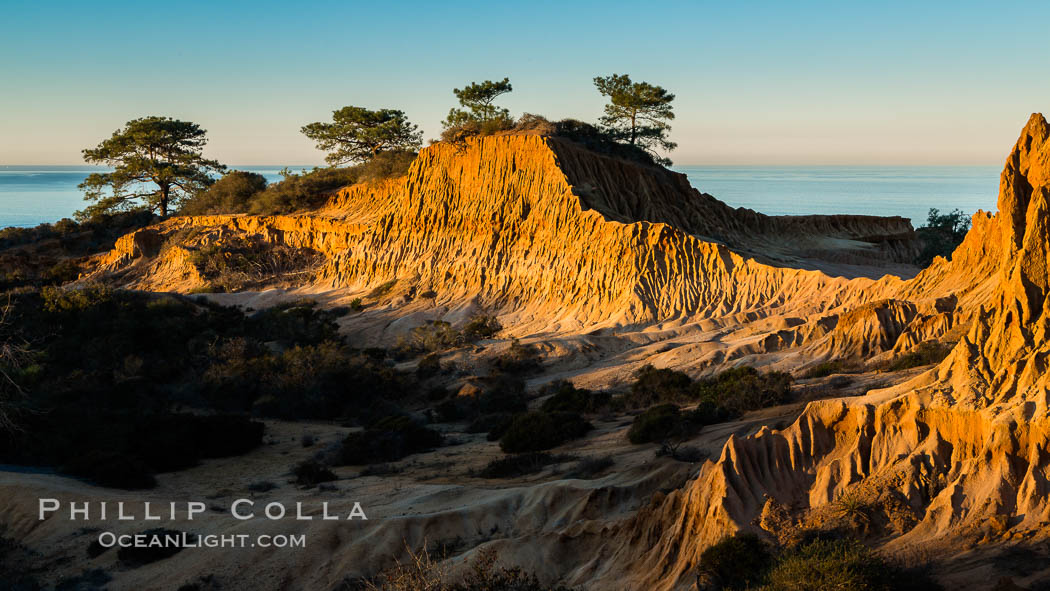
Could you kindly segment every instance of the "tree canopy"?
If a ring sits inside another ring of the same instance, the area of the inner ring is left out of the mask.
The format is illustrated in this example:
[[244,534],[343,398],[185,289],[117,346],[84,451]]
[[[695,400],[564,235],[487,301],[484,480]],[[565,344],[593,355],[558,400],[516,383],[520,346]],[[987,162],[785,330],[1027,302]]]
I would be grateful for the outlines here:
[[921,241],[922,247],[921,251],[915,262],[919,265],[925,267],[932,263],[935,257],[940,256],[950,260],[955,249],[962,243],[971,225],[970,217],[958,209],[942,214],[937,208],[930,208],[926,225],[916,228],[916,232]]
[[328,152],[325,161],[334,166],[354,162],[365,162],[384,152],[416,152],[422,145],[422,135],[417,126],[408,121],[403,111],[392,109],[371,110],[361,107],[347,106],[333,112],[332,123],[314,122],[301,128],[302,133],[316,142],[318,149]]
[[219,179],[206,190],[185,201],[177,213],[181,215],[199,215],[216,214],[249,211],[251,198],[267,188],[267,180],[260,174],[246,171],[232,170]]
[[206,143],[206,131],[197,124],[168,117],[151,116],[132,120],[96,147],[83,150],[84,160],[89,163],[106,165],[114,168],[112,172],[92,173],[79,186],[85,193],[85,200],[97,202],[75,215],[80,219],[88,219],[98,215],[142,207],[166,216],[171,208],[190,196],[210,186],[214,180],[208,173],[225,171],[225,166],[216,161],[203,158],[202,150]]
[[500,96],[512,91],[512,85],[506,77],[501,81],[495,81],[487,80],[480,83],[474,82],[462,89],[454,89],[453,92],[462,107],[467,109],[452,108],[443,124],[445,128],[449,128],[467,123],[484,123],[494,121],[511,122],[510,112],[505,108],[499,107],[493,104],[494,100]]
[[[628,75],[613,74],[605,77],[594,77],[594,84],[602,95],[609,97],[610,102],[604,108],[604,114],[599,121],[613,137],[630,145],[640,147],[654,155],[657,148],[670,151],[678,146],[667,139],[667,134],[671,128],[668,122],[675,117],[671,104],[676,96],[661,87],[644,82],[633,82]],[[659,162],[669,164],[669,159],[657,157]]]

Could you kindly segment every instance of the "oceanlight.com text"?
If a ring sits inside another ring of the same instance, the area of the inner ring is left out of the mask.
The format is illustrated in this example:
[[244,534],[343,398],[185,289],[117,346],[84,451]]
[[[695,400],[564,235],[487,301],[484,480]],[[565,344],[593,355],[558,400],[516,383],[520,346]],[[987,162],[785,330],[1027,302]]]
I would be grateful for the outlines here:
[[111,532],[101,532],[98,537],[99,544],[105,548],[117,547],[124,548],[256,548],[306,548],[306,534],[293,535],[277,534],[273,535],[261,534],[257,535],[243,534],[192,534],[184,532],[128,534],[118,534]]

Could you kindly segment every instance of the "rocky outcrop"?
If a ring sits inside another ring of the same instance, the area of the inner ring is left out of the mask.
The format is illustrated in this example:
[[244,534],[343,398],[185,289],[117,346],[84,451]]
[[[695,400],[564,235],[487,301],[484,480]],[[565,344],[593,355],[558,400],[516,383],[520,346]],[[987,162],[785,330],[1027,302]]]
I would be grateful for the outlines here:
[[[1050,517],[1050,408],[1050,379],[1046,375],[1050,349],[1050,232],[1050,127],[1041,115],[1032,115],[1007,161],[1000,184],[999,211],[995,217],[977,216],[973,230],[950,262],[942,260],[899,290],[899,294],[938,296],[950,288],[953,276],[962,296],[938,300],[922,322],[937,323],[938,315],[957,315],[960,307],[975,306],[969,330],[943,363],[903,384],[859,398],[811,402],[796,422],[784,430],[763,429],[754,436],[730,439],[717,461],[707,463],[691,486],[672,493],[641,512],[606,550],[634,561],[629,568],[608,567],[601,580],[630,580],[633,588],[658,589],[688,588],[701,550],[729,532],[744,528],[761,530],[774,506],[791,514],[789,522],[802,526],[819,522],[843,495],[863,495],[874,518],[884,518],[880,534],[889,550],[920,541],[928,549],[943,544],[956,549],[982,543],[1046,539]],[[880,302],[840,319],[845,337],[857,330],[872,332],[884,347],[893,339],[891,334],[914,309],[898,302]]]
[[[191,229],[209,237],[203,242],[218,243],[231,234],[322,252],[327,258],[314,283],[318,287],[362,292],[397,279],[418,292],[435,292],[437,306],[469,301],[495,311],[521,332],[572,332],[745,315],[755,318],[788,312],[803,317],[862,303],[878,292],[867,279],[853,283],[805,267],[819,268],[820,258],[805,258],[830,244],[855,244],[839,254],[861,261],[886,263],[910,253],[916,242],[906,219],[841,216],[772,217],[728,206],[691,188],[683,175],[592,153],[570,142],[534,134],[475,138],[462,147],[439,143],[424,150],[404,178],[349,187],[338,192],[321,212],[276,216],[212,216],[176,218],[125,237],[100,263],[100,274],[119,273],[126,285],[147,289],[193,290],[192,272],[174,273],[175,260],[157,256],[158,248],[137,248],[141,241],[184,240],[178,233]],[[746,253],[761,252],[763,263]],[[784,265],[766,264],[778,258]]]

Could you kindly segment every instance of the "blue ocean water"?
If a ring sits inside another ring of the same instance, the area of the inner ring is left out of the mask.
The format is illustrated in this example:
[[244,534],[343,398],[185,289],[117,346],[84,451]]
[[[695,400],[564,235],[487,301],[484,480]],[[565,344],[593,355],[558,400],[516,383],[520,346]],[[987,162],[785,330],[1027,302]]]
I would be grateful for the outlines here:
[[746,207],[769,215],[852,214],[889,216],[896,215],[910,218],[915,226],[923,225],[931,207],[945,212],[957,208],[970,215],[979,209],[995,212],[1000,168],[995,166],[829,166],[813,167],[791,166],[675,166],[675,170],[685,174],[694,187],[735,207]]
[[[88,166],[36,166],[0,165],[0,227],[17,226],[27,227],[46,222],[54,222],[66,217],[71,217],[75,211],[82,209],[90,203],[83,201],[83,192],[76,187],[91,173],[107,170],[105,168]],[[282,179],[279,173],[285,166],[230,166],[231,169],[252,171],[263,175],[269,183]],[[313,166],[289,166],[295,173],[304,168],[308,170]]]
[[[998,186],[998,168],[991,166],[854,167],[836,166],[811,167],[791,166],[677,166],[676,170],[687,175],[693,186],[735,207],[746,207],[771,215],[836,214],[898,215],[910,218],[915,226],[923,223],[930,207],[945,211],[958,208],[969,214],[979,209],[994,212]],[[85,166],[8,166],[0,166],[0,226],[31,226],[68,217],[86,205],[77,186],[89,173],[103,169]],[[261,173],[271,182],[280,179],[281,166],[239,166],[231,168]],[[312,167],[292,166],[293,171]]]

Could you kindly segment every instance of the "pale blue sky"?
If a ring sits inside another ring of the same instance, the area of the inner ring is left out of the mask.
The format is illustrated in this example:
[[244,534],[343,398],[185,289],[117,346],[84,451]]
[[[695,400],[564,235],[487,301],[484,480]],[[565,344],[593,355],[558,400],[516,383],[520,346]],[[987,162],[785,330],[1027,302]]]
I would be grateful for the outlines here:
[[473,80],[509,76],[515,89],[502,103],[513,111],[595,120],[604,102],[590,82],[595,74],[624,73],[658,84],[677,94],[673,160],[678,164],[1000,164],[1031,111],[1050,112],[1050,2],[877,2],[684,2],[248,2],[36,2],[5,0],[0,6],[0,164],[68,164],[80,162],[80,149],[95,144],[131,118],[155,114],[199,121],[209,132],[208,155],[232,164],[318,164],[322,157],[298,131],[304,123],[329,118],[332,110],[347,105],[402,108],[432,138],[440,131],[439,121],[455,102],[450,89]]

